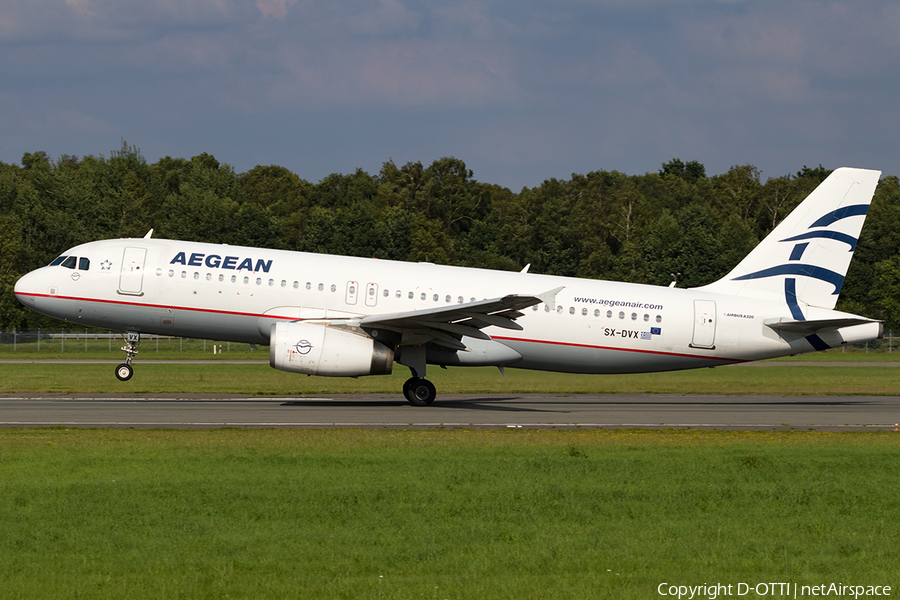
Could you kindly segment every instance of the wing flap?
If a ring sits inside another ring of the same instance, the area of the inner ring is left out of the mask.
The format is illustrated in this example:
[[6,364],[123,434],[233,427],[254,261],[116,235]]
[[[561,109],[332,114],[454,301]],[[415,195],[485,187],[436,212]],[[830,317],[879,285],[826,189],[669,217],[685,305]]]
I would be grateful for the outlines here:
[[502,297],[460,304],[398,313],[365,316],[358,321],[359,326],[369,329],[385,329],[403,334],[404,339],[414,340],[413,344],[432,342],[456,350],[467,350],[466,346],[460,341],[463,336],[490,341],[490,336],[480,330],[490,326],[513,330],[521,330],[522,326],[514,321],[524,315],[521,310],[544,302],[555,306],[555,297],[564,288],[560,287],[541,294],[531,295],[521,295],[513,294]]

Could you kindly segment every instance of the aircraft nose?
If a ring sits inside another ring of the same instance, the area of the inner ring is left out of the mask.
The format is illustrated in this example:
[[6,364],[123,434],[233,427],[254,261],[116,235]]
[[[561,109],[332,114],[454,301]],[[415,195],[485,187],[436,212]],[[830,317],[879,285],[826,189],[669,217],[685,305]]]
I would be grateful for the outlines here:
[[33,309],[35,306],[35,295],[36,291],[35,287],[37,283],[37,278],[35,272],[31,272],[21,277],[15,284],[14,289],[14,293],[17,299],[25,306]]

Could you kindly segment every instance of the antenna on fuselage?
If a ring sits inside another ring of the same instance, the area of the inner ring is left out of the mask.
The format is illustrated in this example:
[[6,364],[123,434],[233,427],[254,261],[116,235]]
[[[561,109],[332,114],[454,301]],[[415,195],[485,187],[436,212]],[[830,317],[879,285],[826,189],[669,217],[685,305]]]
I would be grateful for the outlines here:
[[151,228],[144,237],[144,239],[150,239],[154,230],[154,229]]

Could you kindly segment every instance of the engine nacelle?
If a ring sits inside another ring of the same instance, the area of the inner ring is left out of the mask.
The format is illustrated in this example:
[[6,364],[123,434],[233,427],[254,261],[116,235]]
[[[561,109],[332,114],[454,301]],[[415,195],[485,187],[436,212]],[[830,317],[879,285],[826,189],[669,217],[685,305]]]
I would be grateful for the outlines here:
[[270,364],[273,368],[285,371],[324,376],[350,376],[391,374],[394,358],[393,350],[370,337],[360,328],[299,322],[281,322],[273,325],[270,332]]

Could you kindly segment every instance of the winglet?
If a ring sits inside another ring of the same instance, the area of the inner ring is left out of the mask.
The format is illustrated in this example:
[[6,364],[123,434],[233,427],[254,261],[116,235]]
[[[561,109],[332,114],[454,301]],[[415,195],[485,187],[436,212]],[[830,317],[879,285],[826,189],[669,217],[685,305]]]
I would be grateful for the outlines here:
[[535,297],[541,300],[541,301],[549,306],[550,310],[555,310],[556,308],[555,299],[559,292],[566,288],[565,286],[561,286],[543,293],[535,295]]

